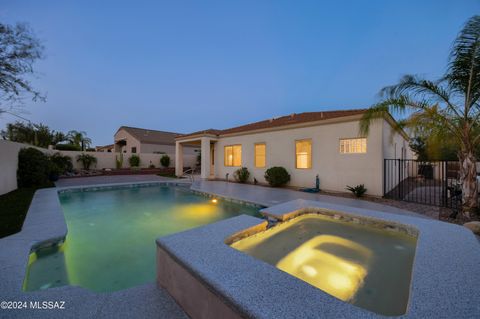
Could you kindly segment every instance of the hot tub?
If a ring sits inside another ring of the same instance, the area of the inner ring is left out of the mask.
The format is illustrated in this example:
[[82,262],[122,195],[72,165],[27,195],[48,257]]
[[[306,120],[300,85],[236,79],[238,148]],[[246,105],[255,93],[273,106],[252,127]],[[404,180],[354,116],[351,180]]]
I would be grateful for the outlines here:
[[382,315],[392,316],[405,314],[408,304],[411,278],[417,240],[414,231],[398,225],[392,225],[335,214],[333,215],[313,213],[301,215],[268,229],[232,243],[231,247],[277,267],[279,269],[341,300]]
[[[465,227],[414,216],[390,213],[391,207],[365,202],[354,202],[357,207],[315,201],[295,200],[263,209],[261,213],[271,221],[278,221],[277,226],[268,227],[268,222],[251,216],[241,215],[202,227],[157,239],[157,284],[166,289],[191,318],[253,318],[266,319],[289,318],[385,318],[385,314],[399,315],[403,318],[480,318],[480,304],[471,301],[480,298],[479,273],[470,271],[480,264],[479,240]],[[391,302],[389,307],[383,302]]]

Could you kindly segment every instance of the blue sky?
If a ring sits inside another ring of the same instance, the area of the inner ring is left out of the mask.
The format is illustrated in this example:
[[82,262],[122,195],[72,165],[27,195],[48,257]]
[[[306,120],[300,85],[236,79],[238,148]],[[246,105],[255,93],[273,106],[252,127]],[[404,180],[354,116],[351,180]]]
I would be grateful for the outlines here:
[[[395,83],[403,74],[413,73],[435,78],[444,72],[451,43],[469,16],[480,13],[480,2],[472,0],[448,1],[257,1],[48,1],[1,0],[0,19],[3,23],[28,22],[44,44],[46,58],[35,65],[40,76],[33,80],[37,88],[47,93],[47,103],[26,103],[24,116],[35,122],[41,122],[57,130],[85,130],[97,146],[111,143],[116,129],[124,125],[179,132],[188,132],[210,128],[225,128],[295,112],[367,107],[377,100],[376,94],[382,86]],[[3,114],[0,119],[0,128],[15,119]]]

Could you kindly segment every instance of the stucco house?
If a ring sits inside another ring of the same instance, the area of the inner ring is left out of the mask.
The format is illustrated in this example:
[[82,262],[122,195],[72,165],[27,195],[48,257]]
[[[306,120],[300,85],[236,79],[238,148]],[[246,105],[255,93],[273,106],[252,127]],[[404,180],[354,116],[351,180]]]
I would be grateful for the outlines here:
[[109,145],[100,146],[96,146],[95,149],[96,152],[113,152],[114,150],[114,144],[107,144]]
[[[178,133],[132,127],[125,126],[121,126],[114,135],[114,143],[113,152],[129,153],[157,153],[174,154],[175,150],[175,137],[180,134]],[[185,153],[191,155],[196,154],[197,146],[187,144],[185,147]]]
[[373,122],[368,136],[359,136],[359,122],[366,110],[362,109],[300,113],[280,117],[222,130],[212,129],[176,136],[176,174],[181,175],[186,144],[197,144],[201,149],[201,178],[206,179],[226,179],[228,173],[231,181],[234,171],[242,166],[247,167],[251,174],[251,179],[255,178],[259,183],[265,183],[264,174],[266,169],[273,166],[283,166],[291,175],[290,186],[313,187],[315,183],[315,175],[319,175],[321,189],[333,191],[344,192],[347,185],[364,184],[370,195],[383,196],[383,171],[384,159],[397,158],[411,158],[411,151],[408,145],[409,138],[405,132],[394,130],[395,120],[389,115],[382,119],[378,119]]

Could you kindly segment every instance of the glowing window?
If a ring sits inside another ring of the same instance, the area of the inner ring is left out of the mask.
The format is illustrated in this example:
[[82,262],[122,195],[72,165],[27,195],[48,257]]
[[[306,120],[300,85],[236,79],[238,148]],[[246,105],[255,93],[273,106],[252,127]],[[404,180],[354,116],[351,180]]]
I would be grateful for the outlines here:
[[340,153],[343,154],[364,153],[368,152],[367,151],[367,143],[366,138],[356,138],[352,139],[340,139]]
[[255,144],[255,167],[260,168],[264,168],[266,165],[266,144],[264,143],[257,143],[259,144]]
[[311,168],[311,140],[299,140],[297,141],[296,142],[296,168],[303,169],[307,169]]
[[241,155],[242,157],[242,150],[241,145],[230,145],[224,147],[224,162],[225,166],[241,166],[242,164]]

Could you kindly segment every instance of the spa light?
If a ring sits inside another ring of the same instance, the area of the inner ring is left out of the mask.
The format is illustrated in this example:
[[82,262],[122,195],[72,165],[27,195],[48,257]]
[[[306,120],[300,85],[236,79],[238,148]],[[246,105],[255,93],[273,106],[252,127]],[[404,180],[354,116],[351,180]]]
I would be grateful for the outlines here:
[[212,199],[211,202],[216,204],[218,201],[217,199]]

